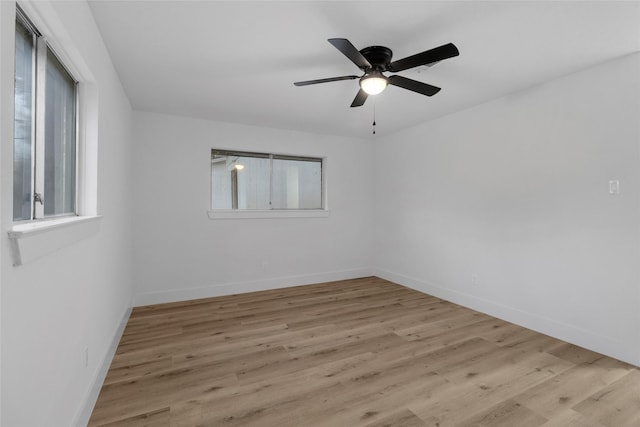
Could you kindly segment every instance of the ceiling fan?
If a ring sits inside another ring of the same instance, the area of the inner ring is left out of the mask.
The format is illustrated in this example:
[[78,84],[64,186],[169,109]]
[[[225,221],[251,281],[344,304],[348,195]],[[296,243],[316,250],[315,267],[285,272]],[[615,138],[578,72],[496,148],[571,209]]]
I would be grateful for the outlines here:
[[390,72],[395,73],[423,65],[432,64],[459,55],[459,51],[454,44],[450,43],[398,60],[391,62],[392,50],[383,46],[372,46],[359,50],[348,40],[343,38],[333,38],[327,40],[365,73],[361,76],[353,75],[295,82],[294,86],[303,86],[345,80],[359,79],[360,88],[350,107],[358,107],[364,104],[368,96],[380,93],[389,85],[396,86],[428,96],[434,96],[441,88],[397,75],[385,76],[382,72]]

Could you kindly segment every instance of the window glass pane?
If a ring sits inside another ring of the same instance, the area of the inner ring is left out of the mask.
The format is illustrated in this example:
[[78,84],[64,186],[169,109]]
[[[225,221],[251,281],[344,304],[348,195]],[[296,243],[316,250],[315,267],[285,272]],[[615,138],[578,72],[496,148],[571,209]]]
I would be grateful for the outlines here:
[[272,177],[273,181],[272,194],[272,209],[322,209],[322,161],[317,161],[281,158],[274,157],[272,167]]
[[13,198],[13,220],[27,220],[31,218],[32,184],[32,141],[33,91],[34,36],[18,21],[16,25],[15,50],[15,91],[14,142],[14,152],[13,177],[14,181]]
[[232,172],[227,168],[226,157],[222,157],[224,158],[212,159],[212,209],[232,209],[232,193],[231,189],[232,181]]
[[239,152],[235,153],[213,154],[212,159],[212,209],[235,209],[262,210],[269,209],[269,167],[269,158],[262,156],[258,157]]
[[44,212],[45,216],[75,213],[76,169],[76,113],[75,82],[52,52],[47,50],[47,61],[45,111],[45,121]]

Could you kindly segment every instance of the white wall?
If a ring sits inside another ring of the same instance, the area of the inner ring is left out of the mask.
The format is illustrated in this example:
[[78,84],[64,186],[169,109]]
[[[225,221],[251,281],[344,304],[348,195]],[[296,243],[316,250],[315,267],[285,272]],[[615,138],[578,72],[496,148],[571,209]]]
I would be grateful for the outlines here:
[[[134,112],[135,168],[134,274],[137,305],[364,276],[370,274],[371,256],[373,153],[370,141],[239,125],[138,112]],[[326,157],[329,217],[323,218],[223,219],[210,220],[206,214],[210,206],[210,152],[213,147],[242,150]]]
[[[640,230],[640,59],[637,53],[407,130],[380,141],[376,146],[375,264],[378,275],[435,295],[440,296],[630,362],[640,364],[639,234]],[[608,195],[608,181],[620,180],[620,195]]]
[[[1,1],[2,23],[0,32],[2,65],[0,92],[2,106],[1,161],[1,251],[2,399],[2,426],[69,426],[82,419],[81,414],[115,334],[131,303],[132,277],[131,254],[131,151],[132,111],[113,68],[86,2],[39,2],[31,5],[52,28],[63,29],[56,41],[63,44],[68,51],[80,56],[94,79],[92,83],[98,97],[98,213],[103,215],[99,231],[88,238],[21,266],[13,267],[6,232],[12,228],[12,131],[6,132],[7,121],[12,126],[12,108],[8,119],[4,106],[8,103],[13,104],[13,65],[6,65],[13,56],[14,2]],[[89,366],[84,368],[84,348],[89,348]]]

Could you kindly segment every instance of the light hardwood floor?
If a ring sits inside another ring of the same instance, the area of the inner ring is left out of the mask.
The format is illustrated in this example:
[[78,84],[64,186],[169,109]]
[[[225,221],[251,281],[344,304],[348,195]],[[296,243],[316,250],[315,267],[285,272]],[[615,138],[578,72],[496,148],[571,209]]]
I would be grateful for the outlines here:
[[523,427],[532,426],[640,426],[640,371],[630,365],[375,277],[353,280],[135,308],[125,330],[90,420],[89,426],[326,426],[330,427],[353,426],[439,426],[462,425]]

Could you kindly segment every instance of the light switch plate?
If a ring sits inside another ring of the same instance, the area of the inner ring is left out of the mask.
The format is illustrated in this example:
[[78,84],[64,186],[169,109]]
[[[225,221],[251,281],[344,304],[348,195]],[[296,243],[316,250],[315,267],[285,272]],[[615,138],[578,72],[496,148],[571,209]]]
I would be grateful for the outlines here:
[[609,183],[609,194],[610,194],[614,195],[619,194],[619,180],[610,180]]

